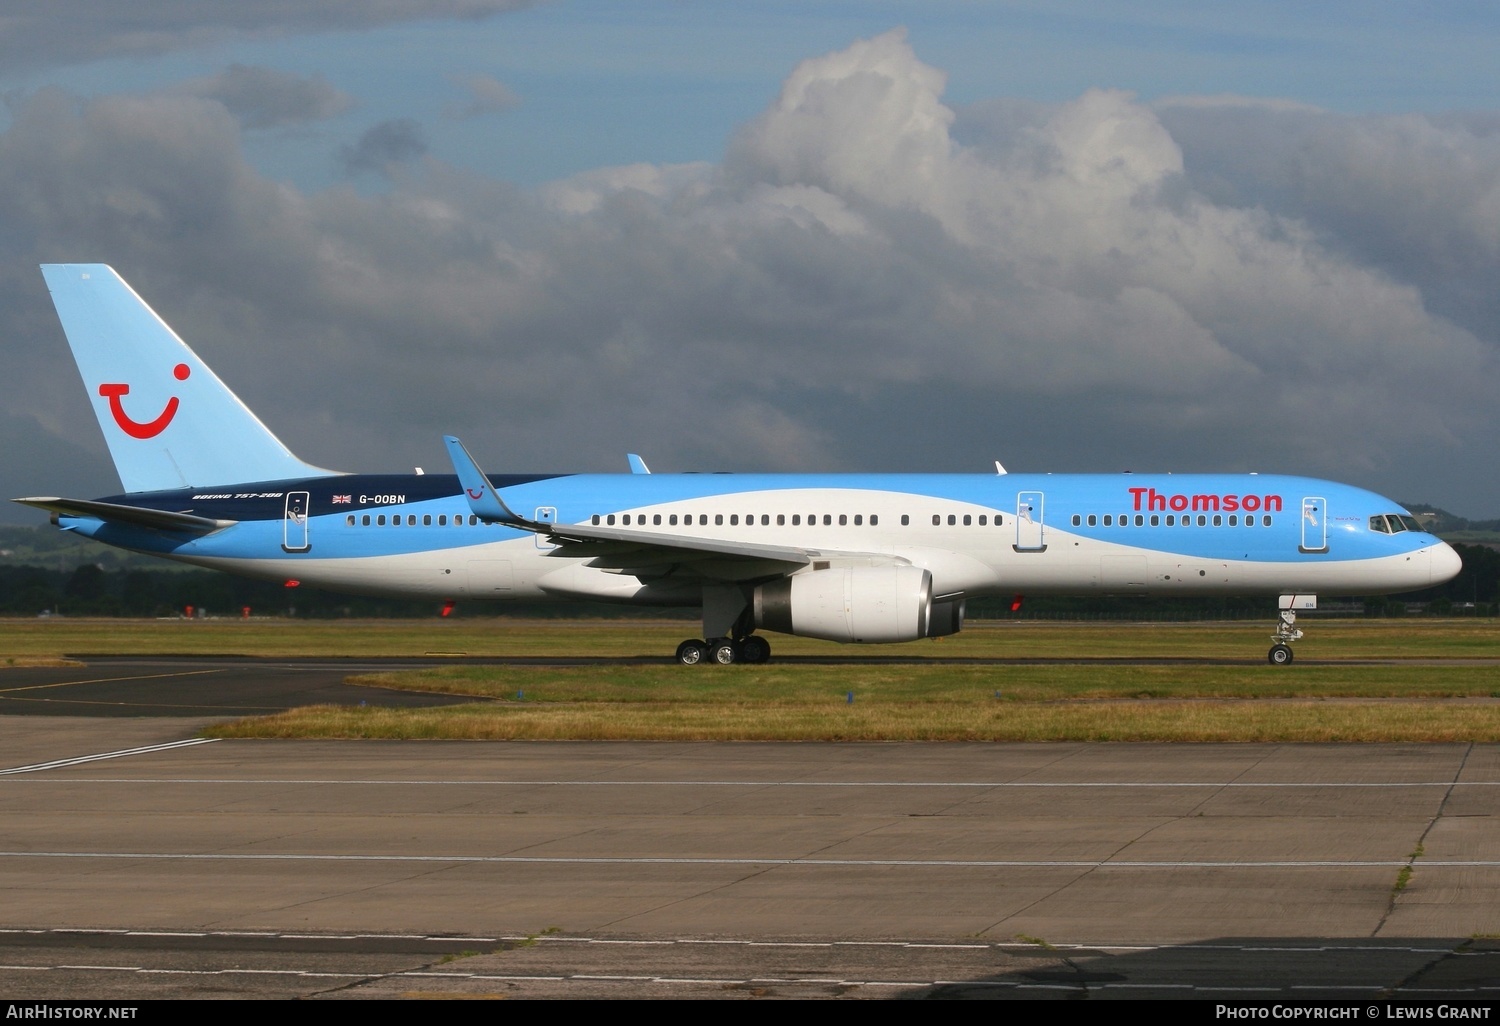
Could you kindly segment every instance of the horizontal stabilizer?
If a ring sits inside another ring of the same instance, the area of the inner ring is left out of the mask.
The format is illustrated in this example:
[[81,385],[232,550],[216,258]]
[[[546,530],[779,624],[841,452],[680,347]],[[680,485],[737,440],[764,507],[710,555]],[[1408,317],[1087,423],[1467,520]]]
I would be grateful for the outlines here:
[[232,526],[238,521],[208,518],[185,513],[95,501],[50,497],[30,497],[13,499],[18,503],[45,510],[59,516],[96,518],[103,521],[162,531],[182,532],[203,535]]

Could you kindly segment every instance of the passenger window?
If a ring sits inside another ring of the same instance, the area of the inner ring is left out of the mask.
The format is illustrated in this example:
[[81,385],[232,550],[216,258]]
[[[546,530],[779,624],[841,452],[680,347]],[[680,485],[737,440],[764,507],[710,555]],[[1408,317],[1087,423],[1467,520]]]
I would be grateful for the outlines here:
[[371,522],[371,518],[369,514],[364,514],[361,519],[362,526],[369,526]]
[[722,526],[724,522],[724,518],[722,514],[716,514],[714,520],[715,526]]
[[607,516],[606,521],[607,525],[613,526],[616,522],[616,517],[613,513]]
[[670,514],[669,517],[669,526],[676,526],[678,523],[678,514]]
[[846,514],[840,514],[838,518],[838,522],[840,526],[847,526],[848,519]]
[[939,526],[941,523],[941,516],[935,513],[932,517],[932,524],[935,526]]
[[801,526],[801,514],[794,514],[792,517],[792,526]]
[[1134,520],[1136,526],[1144,526],[1144,517],[1140,514],[1136,514]]
[[900,520],[902,526],[909,526],[909,514],[902,514],[901,517],[901,522]]
[[386,526],[386,516],[383,514],[377,516],[377,526]]
[[1113,526],[1113,520],[1112,515],[1107,514],[1103,516],[1103,526]]
[[424,514],[422,520],[424,526],[432,526],[432,516],[429,514]]
[[1213,526],[1222,526],[1222,516],[1217,514],[1213,518]]
[[731,526],[738,526],[739,518],[737,514],[732,514],[730,517],[730,522]]
[[1165,522],[1167,526],[1175,526],[1175,515],[1171,514],[1167,514]]
[[1207,519],[1205,515],[1201,514],[1197,516],[1197,525],[1201,527],[1207,525]]
[[1237,515],[1231,514],[1228,519],[1229,526],[1238,526],[1238,519]]
[[1087,518],[1088,526],[1097,526],[1097,516],[1093,514],[1089,514]]
[[785,526],[786,518],[784,514],[777,514],[777,526]]
[[346,526],[354,526],[356,522],[355,515],[351,514],[346,517]]
[[963,526],[972,526],[972,518],[970,514],[964,514],[962,520],[963,518]]
[[878,515],[872,514],[870,517],[870,526],[878,526]]
[[949,526],[956,526],[956,516],[953,514],[948,514],[947,518],[947,522]]
[[594,514],[591,519],[592,524],[596,526],[600,524],[601,518],[599,514]]
[[862,526],[862,515],[855,514],[854,518],[854,522],[855,526]]
[[1153,514],[1150,518],[1150,523],[1152,527],[1160,526],[1160,519],[1159,515]]
[[438,526],[447,526],[448,522],[446,514],[440,514],[438,518]]
[[1272,517],[1268,514],[1262,516],[1262,520],[1263,526],[1268,527],[1272,525]]
[[824,514],[822,522],[824,526],[831,526],[832,520],[830,514]]

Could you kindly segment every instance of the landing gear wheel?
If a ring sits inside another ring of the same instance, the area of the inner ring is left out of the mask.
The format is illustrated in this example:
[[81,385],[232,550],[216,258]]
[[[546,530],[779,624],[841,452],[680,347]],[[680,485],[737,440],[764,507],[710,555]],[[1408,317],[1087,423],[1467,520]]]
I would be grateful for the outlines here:
[[1270,648],[1268,655],[1268,660],[1271,665],[1289,665],[1293,660],[1293,651],[1289,645],[1277,643]]
[[765,639],[754,635],[742,639],[739,644],[741,660],[748,664],[763,664],[769,660],[771,653],[770,645]]
[[736,645],[728,639],[720,639],[709,644],[708,653],[711,662],[723,666],[731,665],[737,661],[738,655]]
[[676,660],[680,665],[693,666],[701,664],[708,656],[708,646],[702,641],[693,639],[681,642],[676,651]]

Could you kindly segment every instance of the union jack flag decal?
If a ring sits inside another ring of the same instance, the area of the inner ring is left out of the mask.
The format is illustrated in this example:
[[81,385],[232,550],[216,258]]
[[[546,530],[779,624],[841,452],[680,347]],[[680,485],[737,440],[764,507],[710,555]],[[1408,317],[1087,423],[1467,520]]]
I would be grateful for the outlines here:
[[344,494],[342,495],[333,495],[331,500],[332,504],[352,504],[352,495],[348,494]]

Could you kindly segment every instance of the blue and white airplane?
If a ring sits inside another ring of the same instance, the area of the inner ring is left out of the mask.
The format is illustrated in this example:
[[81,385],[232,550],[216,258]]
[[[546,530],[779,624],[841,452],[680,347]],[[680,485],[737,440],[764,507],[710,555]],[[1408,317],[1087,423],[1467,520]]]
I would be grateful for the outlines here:
[[683,641],[675,655],[682,664],[764,662],[771,649],[758,630],[853,643],[901,642],[959,632],[967,599],[977,595],[1277,595],[1281,612],[1269,662],[1291,662],[1297,610],[1316,607],[1316,594],[1384,594],[1428,588],[1458,574],[1460,557],[1394,502],[1362,489],[1321,480],[1273,475],[1019,475],[936,475],[653,474],[632,454],[629,475],[486,475],[457,438],[445,437],[453,475],[355,475],[319,469],[294,456],[111,268],[103,264],[44,265],[43,273],[126,492],[94,501],[39,496],[14,500],[50,512],[55,525],[105,543],[247,576],[368,594],[429,597],[446,602],[545,598],[702,607],[703,638]]

